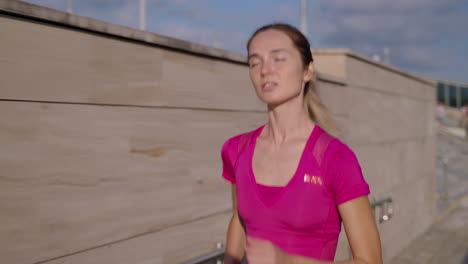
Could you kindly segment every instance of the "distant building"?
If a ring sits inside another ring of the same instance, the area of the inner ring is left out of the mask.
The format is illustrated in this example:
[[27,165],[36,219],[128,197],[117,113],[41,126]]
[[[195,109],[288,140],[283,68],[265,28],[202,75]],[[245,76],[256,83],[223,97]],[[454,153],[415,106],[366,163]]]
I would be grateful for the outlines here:
[[441,102],[448,106],[453,107],[459,108],[465,104],[468,104],[468,83],[450,81],[446,80],[433,80],[436,82],[437,92],[437,99]]

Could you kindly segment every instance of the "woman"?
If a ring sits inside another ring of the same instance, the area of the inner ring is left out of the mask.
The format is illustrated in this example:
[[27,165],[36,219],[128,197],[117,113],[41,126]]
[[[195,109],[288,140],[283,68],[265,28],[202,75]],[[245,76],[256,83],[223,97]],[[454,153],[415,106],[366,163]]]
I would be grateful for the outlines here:
[[223,177],[232,183],[233,215],[228,229],[225,258],[225,264],[240,263],[245,255],[249,264],[268,263],[333,263],[342,220],[353,254],[353,259],[340,263],[381,263],[380,240],[368,200],[369,188],[363,177],[355,155],[347,146],[326,132],[334,129],[326,110],[319,102],[313,83],[314,73],[313,60],[308,41],[296,28],[286,24],[270,24],[259,29],[252,35],[247,45],[250,77],[258,97],[267,105],[269,119],[267,123],[256,130],[233,137],[225,142],[222,149]]

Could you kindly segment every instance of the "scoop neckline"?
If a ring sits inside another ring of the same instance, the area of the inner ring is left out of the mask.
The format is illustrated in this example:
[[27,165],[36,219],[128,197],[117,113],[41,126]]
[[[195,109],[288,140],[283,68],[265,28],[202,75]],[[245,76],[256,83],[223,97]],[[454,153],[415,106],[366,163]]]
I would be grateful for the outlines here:
[[[255,175],[253,168],[253,158],[255,150],[257,143],[257,139],[266,127],[266,123],[258,129],[258,131],[254,135],[253,142],[251,145],[249,153],[249,165],[250,173],[249,177],[254,186],[254,188],[256,195],[263,205],[268,208],[275,206],[284,196],[295,182],[303,170],[303,166],[302,165],[304,162],[307,150],[312,143],[314,136],[318,131],[320,129],[318,125],[314,124],[312,131],[310,133],[308,138],[305,143],[300,157],[296,168],[291,178],[286,185],[282,186],[270,186],[257,183]],[[259,189],[259,185],[270,187],[278,187],[282,188],[279,192],[276,198],[271,202],[267,203],[264,198]]]

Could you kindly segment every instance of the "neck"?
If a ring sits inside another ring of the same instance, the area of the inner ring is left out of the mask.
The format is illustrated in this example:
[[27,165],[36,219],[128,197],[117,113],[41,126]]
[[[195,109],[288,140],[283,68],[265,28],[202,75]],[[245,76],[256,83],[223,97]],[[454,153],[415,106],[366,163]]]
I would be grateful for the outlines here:
[[299,137],[308,137],[310,133],[315,125],[313,121],[309,117],[303,105],[302,97],[297,97],[279,105],[273,106],[268,106],[269,119],[264,136],[272,139],[275,144],[281,144],[290,139],[293,139]]

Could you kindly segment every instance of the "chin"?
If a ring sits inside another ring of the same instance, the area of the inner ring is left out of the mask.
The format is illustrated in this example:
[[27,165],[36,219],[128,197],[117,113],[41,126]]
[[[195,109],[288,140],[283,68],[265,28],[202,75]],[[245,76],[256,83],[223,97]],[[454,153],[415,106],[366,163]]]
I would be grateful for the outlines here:
[[264,94],[259,96],[260,100],[269,106],[275,106],[280,105],[292,99],[292,97],[282,96],[272,94],[270,95],[266,95]]
[[259,99],[263,102],[269,106],[275,106],[280,105],[284,103],[298,98],[301,97],[301,91],[300,89],[296,90],[292,90],[276,89],[268,91],[261,90],[260,88],[255,88],[256,92]]

